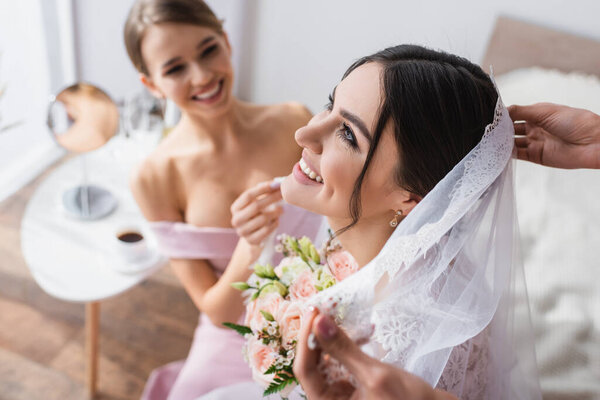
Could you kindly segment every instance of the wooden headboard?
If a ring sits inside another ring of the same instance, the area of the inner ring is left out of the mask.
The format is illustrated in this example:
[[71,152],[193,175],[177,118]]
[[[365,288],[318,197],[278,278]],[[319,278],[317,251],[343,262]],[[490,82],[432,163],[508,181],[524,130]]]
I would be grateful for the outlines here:
[[577,71],[600,76],[600,42],[590,39],[558,31],[506,17],[499,17],[497,21],[482,64],[482,68],[489,72],[489,66],[492,65],[496,76],[515,69],[535,66],[556,69],[565,72]]

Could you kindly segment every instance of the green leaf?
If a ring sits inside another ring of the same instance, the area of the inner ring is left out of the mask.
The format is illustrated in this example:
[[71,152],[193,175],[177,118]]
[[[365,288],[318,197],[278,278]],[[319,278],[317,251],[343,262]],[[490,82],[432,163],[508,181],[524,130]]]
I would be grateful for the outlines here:
[[276,372],[277,372],[278,369],[276,368],[275,364],[273,364],[263,373],[266,375],[272,374]]
[[286,386],[291,385],[295,383],[297,384],[298,382],[296,378],[282,379],[275,378],[274,380],[265,391],[264,390],[263,396],[267,396],[278,392],[284,389]]
[[251,287],[245,282],[235,282],[230,285],[235,289],[242,291],[249,289]]
[[266,311],[262,310],[260,310],[260,312],[267,321],[274,321],[274,319],[273,315]]
[[224,326],[234,330],[241,335],[244,336],[247,334],[252,334],[252,330],[249,327],[241,325],[233,324],[235,323],[224,322],[223,324]]

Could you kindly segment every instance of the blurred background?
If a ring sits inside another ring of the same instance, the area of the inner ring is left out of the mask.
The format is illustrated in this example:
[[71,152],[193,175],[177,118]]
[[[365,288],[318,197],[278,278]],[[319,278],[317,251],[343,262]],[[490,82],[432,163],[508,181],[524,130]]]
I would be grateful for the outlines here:
[[[412,42],[456,53],[477,62],[482,60],[497,17],[504,15],[600,40],[600,3],[592,0],[567,0],[482,2],[474,0],[445,1],[339,0],[326,1],[212,0],[210,4],[223,19],[234,49],[234,66],[237,73],[236,91],[240,98],[260,103],[271,103],[294,100],[304,103],[314,112],[324,105],[328,94],[352,61],[361,56],[390,45]],[[2,102],[2,112],[6,120],[23,120],[23,124],[0,138],[0,200],[26,176],[34,174],[41,168],[40,158],[51,157],[50,142],[42,126],[48,95],[77,80],[92,82],[117,99],[141,90],[137,74],[127,57],[122,38],[122,28],[132,0],[87,1],[83,0],[25,0],[17,2],[3,0],[0,4],[0,79],[7,87]]]
[[[498,78],[506,103],[531,103],[545,99],[600,111],[600,2],[593,0],[506,0],[498,3],[475,0],[444,1],[366,0],[207,0],[218,16],[224,19],[232,47],[236,79],[234,93],[243,100],[267,104],[293,100],[306,104],[313,113],[320,111],[347,67],[357,58],[394,44],[415,43],[458,54],[484,66],[490,61],[498,65],[519,55],[529,60],[514,65],[517,74]],[[60,301],[37,286],[20,251],[22,244],[21,224],[27,205],[43,178],[65,153],[50,136],[46,124],[49,98],[64,87],[83,80],[102,89],[121,107],[144,90],[127,56],[123,41],[123,26],[133,0],[0,0],[0,217],[0,400],[85,398],[85,356],[84,305]],[[526,174],[518,176],[519,207],[525,259],[532,302],[545,399],[600,399],[600,293],[600,244],[599,174],[588,171],[570,173],[525,168]],[[162,270],[127,293],[106,301],[101,320],[99,398],[116,399],[138,398],[150,369],[185,356],[197,317],[193,306],[169,271]],[[497,31],[499,18],[517,22]],[[517,31],[523,34],[504,42],[500,39]],[[545,67],[544,71],[520,68]]]
[[[592,0],[567,0],[482,2],[474,0],[445,1],[339,0],[325,1],[213,0],[208,2],[223,19],[234,49],[234,67],[237,73],[236,92],[240,98],[260,103],[273,103],[290,100],[302,102],[315,112],[325,104],[327,96],[351,62],[362,55],[399,43],[416,43],[456,53],[478,63],[482,60],[497,17],[504,15],[600,40],[600,3]],[[117,100],[141,90],[137,73],[128,59],[122,39],[123,24],[133,0],[86,1],[82,0],[25,0],[17,2],[3,0],[0,4],[0,82],[7,86],[2,101],[2,113],[7,123],[12,119],[25,122],[0,138],[0,199],[16,188],[25,177],[33,175],[41,168],[40,158],[53,158],[50,143],[42,125],[48,96],[68,84],[81,80],[96,84]]]

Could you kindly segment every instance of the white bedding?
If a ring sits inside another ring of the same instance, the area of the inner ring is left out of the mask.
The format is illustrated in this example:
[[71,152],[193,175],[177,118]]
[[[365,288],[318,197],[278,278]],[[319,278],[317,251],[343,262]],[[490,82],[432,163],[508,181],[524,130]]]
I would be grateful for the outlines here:
[[[562,170],[542,167],[524,162],[517,162],[516,192],[525,270],[536,338],[536,350],[544,399],[600,399],[600,170]],[[600,79],[578,74],[567,74],[533,68],[515,71],[496,78],[505,104],[529,104],[542,101],[554,102],[588,109],[600,114]]]

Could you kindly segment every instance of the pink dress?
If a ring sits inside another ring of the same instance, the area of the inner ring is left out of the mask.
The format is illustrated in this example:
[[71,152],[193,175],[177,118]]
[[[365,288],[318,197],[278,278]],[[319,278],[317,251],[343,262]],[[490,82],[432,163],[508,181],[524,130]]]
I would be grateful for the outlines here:
[[[234,331],[217,327],[202,313],[187,359],[168,364],[153,371],[148,379],[142,396],[142,400],[183,400],[194,399],[217,388],[245,381],[252,380],[250,369],[243,359],[242,348],[245,340]],[[149,223],[157,238],[161,252],[170,258],[183,259],[200,259],[207,260],[219,276],[225,270],[239,238],[233,228],[196,227],[185,223],[164,221]],[[324,218],[300,208],[286,204],[277,232],[297,236],[307,236],[314,241]]]

